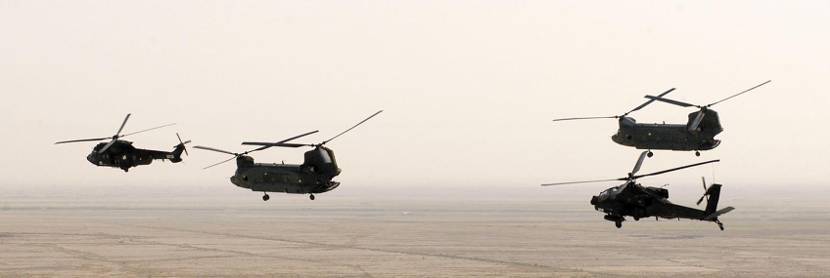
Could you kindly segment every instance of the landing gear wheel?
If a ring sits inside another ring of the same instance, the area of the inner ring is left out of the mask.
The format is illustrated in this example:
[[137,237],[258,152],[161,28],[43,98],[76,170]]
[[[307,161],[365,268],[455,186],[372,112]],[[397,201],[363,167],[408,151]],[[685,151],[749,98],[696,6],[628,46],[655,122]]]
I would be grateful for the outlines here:
[[266,193],[262,196],[262,200],[264,201],[268,201],[270,198],[270,196]]
[[699,151],[696,151],[695,154],[698,158],[700,155],[701,155]]
[[315,196],[312,194],[310,194],[309,197],[310,200],[315,200]]
[[622,222],[620,221],[615,221],[615,225],[618,229],[622,227]]
[[654,156],[652,155],[654,155],[652,151],[648,151],[647,156],[648,157],[650,158]]

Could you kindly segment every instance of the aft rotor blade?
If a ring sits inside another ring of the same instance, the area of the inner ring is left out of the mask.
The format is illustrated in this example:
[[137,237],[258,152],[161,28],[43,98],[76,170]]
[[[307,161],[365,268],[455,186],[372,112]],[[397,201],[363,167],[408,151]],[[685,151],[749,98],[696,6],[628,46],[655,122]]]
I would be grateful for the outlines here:
[[319,132],[319,129],[314,131],[309,132],[299,135],[277,142],[273,143],[255,142],[243,142],[242,145],[257,145],[261,146],[261,147],[245,152],[245,154],[256,151],[260,151],[274,146],[281,146],[286,143],[293,140],[313,134]]
[[691,126],[689,127],[689,131],[692,132],[698,131],[697,130],[702,121],[705,116],[705,109],[701,109],[698,114],[693,121]]
[[180,133],[176,133],[176,135],[181,144],[184,148],[183,147],[184,152],[188,157],[189,155],[188,151],[186,147],[184,147],[185,145],[191,142],[191,140],[187,140],[186,142],[183,142],[179,134]]
[[208,169],[230,161],[237,158],[238,156],[239,155],[234,155],[234,156],[230,158],[225,160],[211,165],[203,168],[204,169]]
[[327,140],[323,141],[320,145],[324,145],[329,142],[352,130],[357,127],[374,117],[379,114],[383,112],[383,110],[380,110],[363,120],[358,123],[350,128],[342,132]]
[[690,107],[694,106],[697,107],[697,105],[695,105],[680,101],[670,99],[661,97],[657,97],[649,95],[647,95],[644,97],[653,100],[659,101],[683,107]]
[[201,146],[194,146],[193,148],[199,149],[206,150],[223,153],[236,156],[238,154],[236,153],[235,153],[219,149],[209,147]]
[[56,142],[53,144],[60,144],[71,143],[82,142],[101,141],[101,140],[112,139],[109,137],[103,137],[99,138],[95,138],[83,139],[79,139],[63,141]]
[[629,179],[627,178],[619,178],[617,179],[611,179],[595,180],[579,181],[569,182],[551,183],[541,184],[541,186],[551,186],[568,185],[577,184],[594,183],[603,182],[620,181],[624,181]]
[[131,113],[128,113],[122,123],[120,127],[116,133],[115,136],[118,137],[120,135],[124,128],[131,115]]
[[715,105],[733,98],[753,90],[766,84],[771,82],[771,80],[769,80],[762,83],[738,93],[711,104],[707,105],[707,107],[710,107]]
[[648,153],[648,151],[643,151],[645,152],[642,152],[630,175],[635,175],[640,169]]
[[601,117],[585,117],[567,118],[554,119],[553,122],[562,121],[578,120],[595,119],[612,119],[620,118],[620,116],[605,116]]
[[[631,113],[639,110],[649,105],[655,101],[655,99],[650,99],[650,100],[631,110],[624,114],[625,115],[627,115]],[[658,99],[660,97],[662,97],[671,92],[675,90],[677,88],[672,88],[658,95]]]
[[636,179],[644,177],[654,176],[671,172],[684,169],[698,166],[711,163],[718,162],[721,160],[711,160],[709,161],[703,162],[684,166],[670,169],[652,173],[648,174],[640,175],[633,176],[632,179]]
[[143,130],[130,133],[118,136],[120,138],[124,137],[141,133],[149,131],[166,127],[171,126],[176,124],[174,123],[169,123],[171,124],[167,124],[151,128]]
[[242,145],[255,145],[259,146],[280,147],[289,147],[293,148],[307,146],[314,146],[311,144],[291,143],[281,143],[261,142],[243,142]]

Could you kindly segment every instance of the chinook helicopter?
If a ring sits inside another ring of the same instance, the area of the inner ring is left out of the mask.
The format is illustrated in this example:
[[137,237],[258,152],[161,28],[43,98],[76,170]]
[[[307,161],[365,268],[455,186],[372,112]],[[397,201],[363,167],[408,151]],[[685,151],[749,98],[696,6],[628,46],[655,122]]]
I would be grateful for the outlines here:
[[121,140],[121,138],[173,125],[169,124],[126,134],[121,134],[131,114],[127,114],[116,134],[110,137],[106,137],[60,141],[54,144],[59,144],[111,140],[108,142],[102,142],[96,145],[87,157],[88,161],[97,166],[119,168],[126,172],[133,167],[151,164],[153,160],[169,160],[174,163],[182,162],[181,153],[187,153],[185,145],[192,141],[183,141],[177,132],[178,143],[171,152],[144,149],[140,149],[133,146],[133,142]]
[[637,175],[648,152],[642,152],[632,171],[626,177],[613,179],[542,184],[542,186],[551,186],[614,181],[626,181],[621,185],[612,187],[603,191],[598,195],[592,197],[590,203],[599,211],[605,213],[604,219],[615,223],[616,228],[621,228],[626,216],[630,216],[636,221],[642,218],[650,217],[672,219],[681,218],[713,222],[717,224],[720,229],[724,230],[723,224],[717,217],[734,210],[733,206],[718,210],[717,209],[722,184],[713,184],[707,188],[705,179],[703,179],[704,195],[697,201],[697,205],[707,198],[707,205],[705,210],[701,210],[674,204],[669,201],[668,190],[663,187],[645,187],[635,181],[640,178],[654,176],[710,163],[719,162],[719,160],[713,160],[689,165],[647,174]]
[[[771,82],[770,80],[710,104],[702,106],[690,104],[665,98],[663,97],[676,89],[674,87],[657,96],[645,95],[648,101],[621,115],[615,116],[567,118],[553,119],[554,122],[563,121],[593,119],[618,119],[619,125],[617,133],[612,136],[612,141],[621,145],[634,147],[638,149],[648,149],[648,158],[653,156],[652,150],[695,151],[695,156],[701,156],[700,151],[715,149],[722,141],[713,138],[723,131],[717,112],[709,108],[715,105],[741,95]],[[696,106],[701,110],[689,114],[687,124],[653,124],[637,123],[635,119],[627,115],[649,105],[655,101],[659,101],[686,107]]]
[[[240,153],[236,153],[214,148],[202,146],[194,146],[194,148],[218,152],[232,155],[233,157],[221,162],[205,167],[207,169],[235,159],[237,163],[237,170],[230,180],[236,186],[256,191],[263,192],[262,200],[267,202],[270,198],[267,192],[282,192],[296,194],[309,194],[309,200],[315,200],[315,194],[330,191],[338,187],[341,183],[331,180],[341,173],[333,151],[324,145],[357,127],[382,112],[382,110],[373,114],[359,123],[327,140],[317,144],[306,144],[290,143],[290,141],[316,133],[316,130],[296,136],[277,142],[243,142],[242,145],[256,145],[261,147]],[[304,163],[298,165],[292,164],[256,163],[249,153],[264,150],[272,147],[287,147],[291,148],[304,147],[314,148],[304,153]]]

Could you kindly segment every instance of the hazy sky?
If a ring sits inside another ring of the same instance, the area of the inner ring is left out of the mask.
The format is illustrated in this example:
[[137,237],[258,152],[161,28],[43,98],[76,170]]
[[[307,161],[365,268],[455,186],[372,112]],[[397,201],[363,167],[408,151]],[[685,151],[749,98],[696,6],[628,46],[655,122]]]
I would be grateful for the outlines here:
[[[0,0],[0,123],[4,140],[0,148],[0,187],[64,185],[200,186],[204,188],[231,186],[227,179],[235,169],[233,162],[204,171],[200,168],[228,157],[194,149],[182,164],[155,162],[126,174],[116,169],[95,167],[84,160],[94,143],[53,146],[54,141],[112,135],[127,112],[133,113],[128,132],[174,121],[178,126],[131,137],[137,147],[171,149],[177,131],[197,144],[238,151],[243,140],[275,141],[318,128],[321,132],[304,141],[322,141],[379,109],[387,111],[357,130],[331,143],[343,171],[340,189],[428,184],[447,187],[508,186],[521,190],[538,190],[538,183],[624,176],[640,151],[614,144],[609,138],[616,130],[615,120],[551,123],[555,117],[618,115],[642,103],[644,96],[676,87],[671,97],[703,105],[772,78],[773,83],[716,107],[725,129],[720,147],[697,158],[691,153],[660,151],[642,167],[646,172],[720,157],[723,163],[651,179],[654,184],[673,182],[695,184],[702,174],[735,186],[808,184],[825,187],[830,181],[830,84],[830,33],[830,1],[30,1]],[[684,122],[691,109],[656,104],[633,115],[641,122]],[[255,154],[257,161],[301,162],[303,150],[275,149]]]

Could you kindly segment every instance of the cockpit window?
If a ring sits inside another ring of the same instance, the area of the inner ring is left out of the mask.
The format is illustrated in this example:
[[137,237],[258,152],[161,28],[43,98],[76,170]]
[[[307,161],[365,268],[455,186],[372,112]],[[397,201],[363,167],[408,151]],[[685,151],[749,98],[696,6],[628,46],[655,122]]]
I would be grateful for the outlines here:
[[332,163],[332,160],[328,152],[324,150],[320,150],[321,160],[322,158],[323,163],[329,164]]

